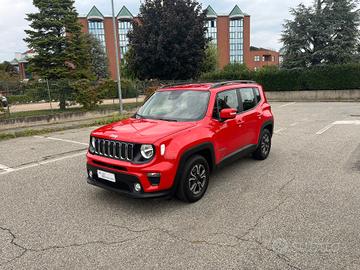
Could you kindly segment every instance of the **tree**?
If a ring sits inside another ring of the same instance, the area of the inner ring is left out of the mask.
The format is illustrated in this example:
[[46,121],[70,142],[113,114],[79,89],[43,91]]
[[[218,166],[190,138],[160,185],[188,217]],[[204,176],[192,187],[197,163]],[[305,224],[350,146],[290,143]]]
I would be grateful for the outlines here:
[[195,0],[145,0],[140,8],[139,20],[134,23],[133,29],[129,34],[129,41],[130,45],[133,50],[133,57],[129,57],[128,67],[135,73],[138,78],[145,79],[183,80],[197,77],[200,73],[205,54],[207,43],[205,22],[206,16],[202,9],[201,5]]
[[108,62],[107,54],[106,53],[104,48],[98,39],[96,38],[92,35],[86,35],[87,42],[90,46],[90,51],[91,67],[92,71],[96,76],[97,79],[104,79],[109,77]]
[[216,71],[218,68],[218,57],[217,48],[215,45],[211,44],[209,44],[209,45],[206,49],[205,53],[205,57],[203,63],[202,62],[201,72],[204,73]]
[[31,30],[25,30],[27,37],[25,40],[30,48],[34,49],[37,54],[34,58],[30,60],[30,70],[42,78],[50,80],[59,80],[58,85],[61,85],[59,96],[60,100],[60,108],[64,110],[66,104],[65,100],[71,89],[68,80],[87,78],[93,77],[90,67],[89,46],[85,41],[84,35],[81,32],[81,26],[77,20],[78,15],[74,7],[74,0],[33,0],[34,6],[38,8],[38,12],[27,15],[27,19],[30,23]]
[[309,8],[302,4],[290,11],[294,18],[293,20],[287,20],[284,25],[284,29],[281,40],[284,44],[283,51],[283,55],[284,59],[283,66],[287,68],[305,67],[323,64],[335,64],[346,63],[351,60],[351,56],[355,53],[359,35],[358,24],[359,26],[359,12],[355,11],[357,0],[315,0],[314,5]]
[[12,66],[10,62],[5,61],[2,63],[0,63],[0,80],[17,80],[18,78],[18,73],[14,66]]
[[333,0],[331,1],[327,0],[327,6],[324,12],[327,20],[331,21],[330,26],[328,46],[324,50],[325,57],[329,63],[339,64],[351,62],[353,57],[356,52],[360,36],[359,25],[359,14],[360,10],[356,10],[358,1],[342,0]]
[[133,79],[133,80],[137,78],[137,76],[136,74],[129,64],[129,63],[134,57],[134,51],[132,47],[129,47],[129,48],[125,55],[124,56],[122,61],[121,62],[121,78],[129,79]]

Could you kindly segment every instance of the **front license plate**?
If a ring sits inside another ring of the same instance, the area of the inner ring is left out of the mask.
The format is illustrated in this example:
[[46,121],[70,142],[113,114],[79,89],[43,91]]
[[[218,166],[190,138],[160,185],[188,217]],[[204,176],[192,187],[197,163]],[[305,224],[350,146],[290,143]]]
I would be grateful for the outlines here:
[[104,172],[106,171],[97,170],[98,177],[105,180],[110,181],[115,183],[116,182],[115,175],[112,173]]

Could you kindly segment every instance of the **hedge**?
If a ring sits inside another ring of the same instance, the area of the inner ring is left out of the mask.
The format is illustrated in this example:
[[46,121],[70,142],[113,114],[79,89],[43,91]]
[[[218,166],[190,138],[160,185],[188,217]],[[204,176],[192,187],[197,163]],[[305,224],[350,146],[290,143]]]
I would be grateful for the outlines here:
[[345,90],[360,89],[360,64],[347,64],[345,65],[340,65],[322,66],[307,68],[286,70],[288,69],[266,68],[256,71],[251,71],[241,68],[236,70],[229,68],[225,68],[224,70],[201,75],[201,80],[208,81],[233,80],[253,80],[263,85],[266,90],[273,91],[285,91],[308,90]]
[[[10,104],[19,104],[39,102],[49,102],[49,94],[46,82],[36,82],[32,81],[27,83],[13,82],[6,82],[0,81],[0,92],[2,92],[6,95],[8,99]],[[63,86],[63,82],[57,81],[51,81],[49,83],[51,99],[54,101],[59,101],[59,96],[62,91],[66,93],[67,100],[70,101],[74,100],[74,90],[69,87],[68,86],[72,82],[67,82],[67,87]],[[126,79],[122,79],[122,98],[132,98],[136,97],[141,89],[141,85],[136,81]],[[104,94],[102,98],[106,99],[117,98],[118,96],[118,91],[116,81],[108,80]]]

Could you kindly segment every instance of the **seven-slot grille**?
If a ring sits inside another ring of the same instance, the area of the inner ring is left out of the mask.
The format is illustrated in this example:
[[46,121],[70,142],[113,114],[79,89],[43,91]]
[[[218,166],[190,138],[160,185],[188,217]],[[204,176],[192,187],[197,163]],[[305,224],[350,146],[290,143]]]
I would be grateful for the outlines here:
[[116,141],[102,139],[94,138],[95,140],[95,154],[98,155],[121,160],[132,161],[134,157],[134,144]]

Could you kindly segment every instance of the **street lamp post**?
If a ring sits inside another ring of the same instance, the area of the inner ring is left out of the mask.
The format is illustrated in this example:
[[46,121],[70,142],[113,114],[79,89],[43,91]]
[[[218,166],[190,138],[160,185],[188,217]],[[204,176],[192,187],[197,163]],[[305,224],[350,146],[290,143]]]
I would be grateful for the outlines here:
[[114,37],[115,46],[116,56],[117,75],[117,79],[118,91],[119,98],[120,114],[124,113],[123,112],[122,96],[121,85],[120,63],[119,56],[119,48],[118,37],[116,29],[116,21],[114,7],[114,0],[111,0],[112,10],[113,27]]

